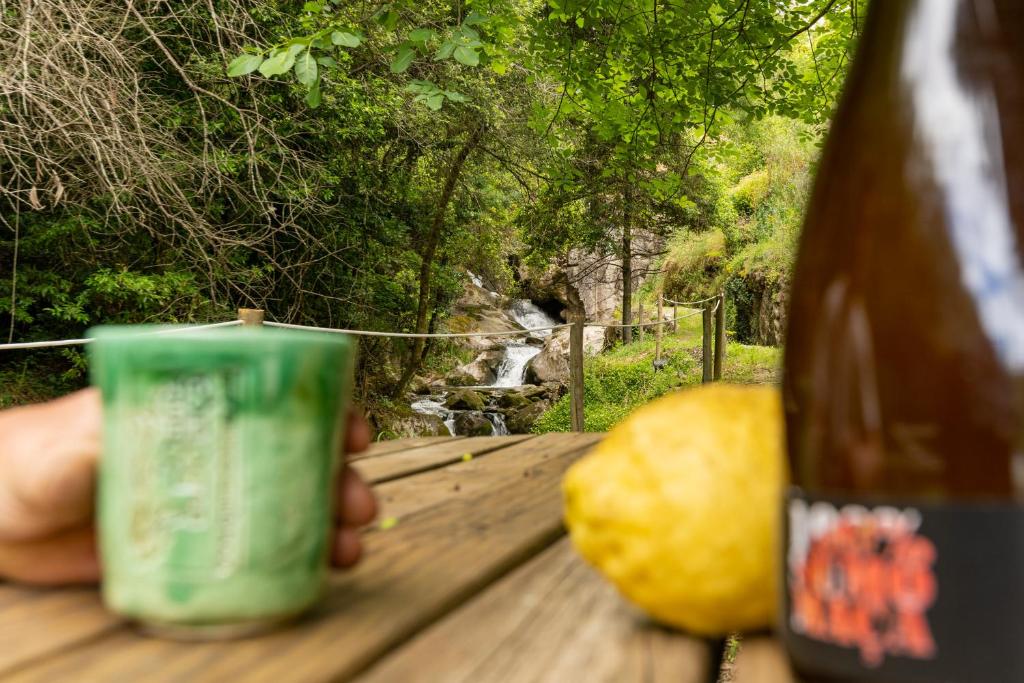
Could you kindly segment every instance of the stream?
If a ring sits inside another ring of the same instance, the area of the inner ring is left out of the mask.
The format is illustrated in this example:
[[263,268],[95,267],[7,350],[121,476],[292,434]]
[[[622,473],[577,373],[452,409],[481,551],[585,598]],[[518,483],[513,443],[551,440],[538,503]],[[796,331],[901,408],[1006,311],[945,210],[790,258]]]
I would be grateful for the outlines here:
[[[491,423],[492,435],[498,436],[508,434],[504,416],[498,409],[496,402],[502,393],[488,390],[523,386],[529,361],[541,352],[544,340],[553,333],[549,330],[529,334],[533,342],[528,344],[527,337],[495,337],[494,347],[503,348],[502,356],[495,369],[495,379],[492,384],[465,388],[481,390],[486,403],[482,416]],[[411,408],[417,413],[440,416],[451,435],[460,434],[456,423],[462,414],[476,411],[450,410],[444,404],[450,392],[447,391],[418,398],[411,403]],[[505,313],[521,327],[527,329],[557,325],[554,319],[528,299],[518,299],[512,301]],[[502,300],[501,295],[487,289],[479,277],[470,272],[470,278],[475,286],[485,291],[489,298],[498,303]]]

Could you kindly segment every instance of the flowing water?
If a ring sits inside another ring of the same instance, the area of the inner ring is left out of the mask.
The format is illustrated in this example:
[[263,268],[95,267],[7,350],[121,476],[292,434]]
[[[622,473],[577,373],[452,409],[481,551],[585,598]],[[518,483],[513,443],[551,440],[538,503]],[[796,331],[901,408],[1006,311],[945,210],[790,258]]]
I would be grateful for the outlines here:
[[514,387],[523,385],[528,362],[540,352],[542,348],[523,343],[509,342],[505,346],[504,355],[496,370],[496,379],[493,386],[500,387]]
[[[528,344],[525,337],[496,337],[494,345],[504,347],[504,353],[495,370],[496,380],[489,387],[518,387],[524,384],[528,362],[543,350],[539,343]],[[555,326],[559,323],[529,299],[518,299],[512,301],[505,313],[524,329]],[[455,418],[459,411],[452,411],[444,406],[445,393],[415,399],[410,405],[415,412],[440,416],[451,434],[455,435]],[[492,423],[493,435],[509,434],[503,413],[498,412],[495,405],[487,405],[483,415]],[[491,299],[500,300],[501,295],[486,289],[482,280],[473,273],[468,273],[475,287],[482,288]],[[552,330],[537,331],[530,335],[537,343],[552,335]]]

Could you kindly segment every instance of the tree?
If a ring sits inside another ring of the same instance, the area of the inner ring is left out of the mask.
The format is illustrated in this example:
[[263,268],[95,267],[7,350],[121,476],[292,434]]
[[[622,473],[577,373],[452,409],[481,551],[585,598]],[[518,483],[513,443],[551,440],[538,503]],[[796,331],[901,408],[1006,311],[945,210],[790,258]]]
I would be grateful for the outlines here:
[[[691,202],[686,195],[687,178],[694,156],[721,125],[738,113],[756,117],[771,111],[802,112],[805,117],[819,121],[828,115],[847,54],[857,34],[857,1],[815,0],[805,3],[695,0],[680,6],[653,0],[552,0],[534,20],[533,45],[539,67],[561,84],[561,94],[549,115],[546,131],[559,145],[568,137],[589,141],[575,148],[584,155],[599,147],[603,152],[597,160],[573,159],[557,173],[565,179],[555,188],[567,196],[552,203],[564,207],[575,197],[617,194],[621,206],[615,254],[621,259],[623,339],[631,340],[634,242],[638,204],[644,204],[664,216],[664,210],[685,210]],[[810,39],[813,69],[790,48],[793,40],[805,35]],[[813,35],[817,26],[826,34],[815,51]]]

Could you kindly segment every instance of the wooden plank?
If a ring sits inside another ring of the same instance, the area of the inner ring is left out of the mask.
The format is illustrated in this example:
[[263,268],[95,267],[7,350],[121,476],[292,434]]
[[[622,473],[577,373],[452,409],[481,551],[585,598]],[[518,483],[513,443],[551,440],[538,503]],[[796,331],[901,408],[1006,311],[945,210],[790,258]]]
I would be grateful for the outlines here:
[[580,560],[567,539],[563,539],[373,667],[358,683],[386,683],[391,681],[465,683],[554,681],[682,683],[705,683],[709,674],[709,649],[705,642],[660,628],[627,605],[611,585]]
[[369,482],[378,483],[438,468],[459,461],[467,454],[476,457],[492,452],[530,438],[532,435],[515,435],[502,437],[473,437],[456,440],[450,440],[437,444],[407,451],[399,451],[381,456],[353,462],[352,466]]
[[102,633],[112,630],[120,623],[118,619],[104,610],[95,589],[63,589],[59,590],[33,589],[9,585],[0,586],[0,664],[0,675],[34,660],[58,653],[75,644],[95,637]]
[[548,434],[543,438],[530,439],[489,454],[484,458],[457,462],[442,468],[378,485],[375,489],[381,509],[380,519],[393,518],[401,520],[410,514],[447,501],[455,497],[477,496],[500,482],[533,476],[534,468],[548,459],[567,453],[568,449],[581,450],[589,448],[601,438],[603,434]]
[[375,442],[364,452],[351,457],[349,461],[355,461],[370,457],[375,457],[399,451],[406,451],[465,438],[461,436],[428,436]]
[[475,496],[459,497],[416,513],[389,531],[371,535],[366,560],[353,572],[337,575],[319,612],[288,629],[238,642],[183,644],[140,637],[126,629],[21,670],[6,680],[45,682],[84,680],[92,682],[145,680],[149,683],[192,683],[243,680],[249,683],[345,681],[541,550],[562,535],[560,477],[579,454],[572,441],[559,441],[558,453],[533,468],[532,476],[494,481],[493,486]]
[[791,670],[788,659],[780,642],[773,638],[762,636],[743,638],[733,666],[733,674],[732,683],[799,683]]

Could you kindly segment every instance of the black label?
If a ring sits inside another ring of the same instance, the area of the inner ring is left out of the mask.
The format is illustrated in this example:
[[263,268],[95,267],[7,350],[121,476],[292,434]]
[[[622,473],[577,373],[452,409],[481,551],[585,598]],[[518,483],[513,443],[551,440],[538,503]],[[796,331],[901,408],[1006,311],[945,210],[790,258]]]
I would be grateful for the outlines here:
[[781,632],[794,663],[804,675],[861,681],[979,683],[1024,682],[1024,507],[1013,504],[939,504],[810,496],[792,487],[787,498],[784,569],[785,599]]

